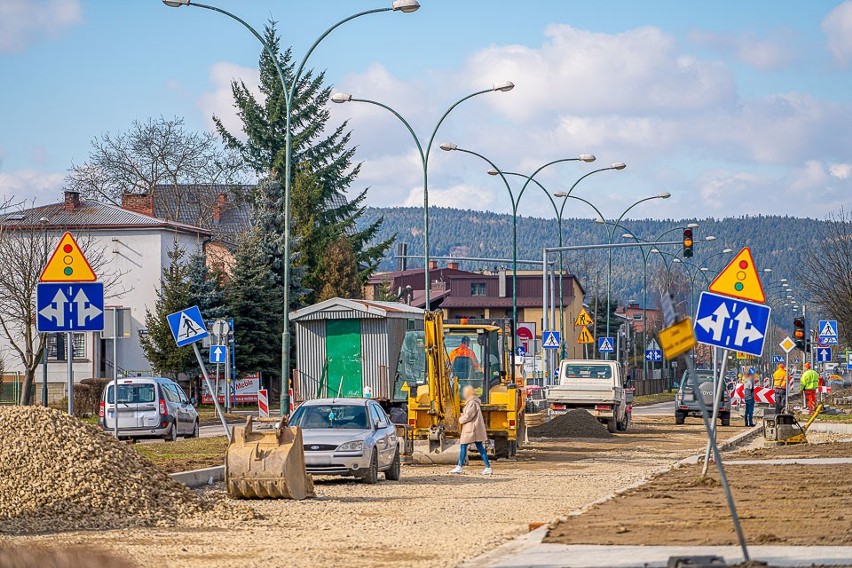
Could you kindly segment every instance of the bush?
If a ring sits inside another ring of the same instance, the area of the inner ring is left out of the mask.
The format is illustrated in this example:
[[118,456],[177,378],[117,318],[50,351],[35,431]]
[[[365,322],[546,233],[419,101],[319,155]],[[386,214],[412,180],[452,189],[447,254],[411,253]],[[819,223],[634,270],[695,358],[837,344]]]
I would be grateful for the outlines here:
[[83,380],[74,387],[74,415],[80,418],[88,417],[97,413],[99,409],[99,404],[103,394],[104,389],[111,381],[111,379],[93,378]]

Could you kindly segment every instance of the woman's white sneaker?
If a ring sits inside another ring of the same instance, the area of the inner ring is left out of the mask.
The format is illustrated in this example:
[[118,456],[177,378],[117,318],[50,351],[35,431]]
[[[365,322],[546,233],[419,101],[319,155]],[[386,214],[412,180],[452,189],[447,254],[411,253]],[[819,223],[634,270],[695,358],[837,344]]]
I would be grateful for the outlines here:
[[449,473],[454,474],[459,474],[463,473],[463,469],[461,466],[457,466]]
[[482,474],[483,475],[492,475],[492,469],[491,467],[487,467],[483,469]]

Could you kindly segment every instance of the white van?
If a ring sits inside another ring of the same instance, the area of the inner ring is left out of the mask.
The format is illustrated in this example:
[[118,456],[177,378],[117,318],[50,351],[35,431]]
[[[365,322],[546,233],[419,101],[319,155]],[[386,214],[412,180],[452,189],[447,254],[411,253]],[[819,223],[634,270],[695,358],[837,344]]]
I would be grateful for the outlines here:
[[[170,379],[157,377],[135,377],[118,380],[118,437],[131,439],[158,438],[173,441],[179,436],[190,437],[199,437],[199,418],[195,408],[179,385]],[[98,427],[107,432],[113,432],[115,427],[114,383],[110,382],[104,389],[99,408]]]

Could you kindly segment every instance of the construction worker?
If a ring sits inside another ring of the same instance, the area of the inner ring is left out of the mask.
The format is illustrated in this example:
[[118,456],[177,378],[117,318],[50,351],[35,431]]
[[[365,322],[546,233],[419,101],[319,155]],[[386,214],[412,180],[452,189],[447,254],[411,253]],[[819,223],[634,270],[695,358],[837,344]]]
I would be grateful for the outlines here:
[[808,410],[812,412],[816,407],[816,394],[820,379],[818,373],[812,369],[810,363],[805,363],[804,367],[805,370],[801,377],[800,382],[801,388],[804,394],[805,402]]
[[784,412],[786,405],[786,399],[788,380],[788,375],[785,366],[782,362],[773,374],[775,401],[775,410],[776,414],[780,414]]
[[478,369],[479,365],[476,355],[473,350],[470,349],[469,344],[469,337],[463,336],[459,345],[450,352],[449,356],[451,364],[459,357],[463,357],[468,358],[473,366]]
[[743,388],[744,412],[745,427],[753,427],[754,423],[753,419],[755,400],[754,396],[755,382],[755,375],[750,368],[743,378]]

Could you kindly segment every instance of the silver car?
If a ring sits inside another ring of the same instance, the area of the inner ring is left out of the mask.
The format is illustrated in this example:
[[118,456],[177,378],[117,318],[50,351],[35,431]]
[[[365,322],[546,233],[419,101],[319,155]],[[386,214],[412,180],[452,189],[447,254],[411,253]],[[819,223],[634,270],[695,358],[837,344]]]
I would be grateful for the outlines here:
[[[195,408],[179,385],[170,379],[157,377],[135,377],[118,380],[118,437],[130,439],[157,438],[174,441],[180,436],[187,437],[199,437],[199,418]],[[99,409],[98,427],[110,433],[114,431],[116,411],[114,401],[114,386],[111,381],[104,389]]]
[[379,472],[383,472],[387,480],[400,480],[400,459],[396,428],[380,405],[372,399],[316,399],[305,402],[294,412],[289,421],[289,425],[302,427],[305,458],[307,472],[316,475],[354,476],[369,484],[377,483]]

